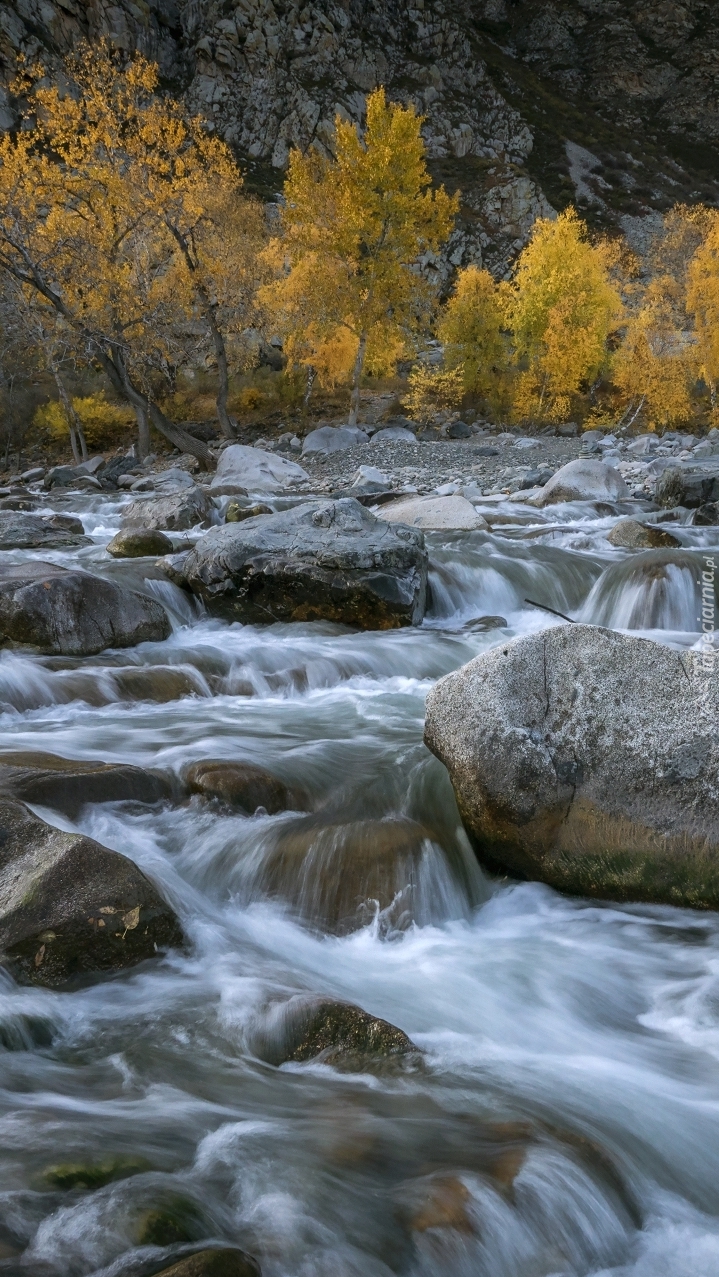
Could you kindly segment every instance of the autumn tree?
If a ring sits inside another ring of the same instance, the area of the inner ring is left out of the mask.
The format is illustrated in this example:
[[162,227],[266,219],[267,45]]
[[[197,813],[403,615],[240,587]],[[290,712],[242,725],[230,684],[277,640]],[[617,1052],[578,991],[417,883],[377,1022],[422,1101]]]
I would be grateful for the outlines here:
[[585,226],[571,208],[554,220],[540,219],[535,225],[530,242],[520,256],[515,276],[507,293],[507,322],[512,331],[516,357],[522,370],[517,378],[516,409],[519,415],[560,419],[568,413],[573,397],[598,377],[608,362],[608,337],[617,324],[623,310],[620,295],[610,276],[611,250],[608,246],[591,244]]
[[713,413],[717,411],[717,390],[719,383],[719,213],[712,209],[713,215],[704,228],[705,233],[688,266],[687,275],[686,309],[694,324],[695,347],[693,352],[697,371],[709,387]]
[[663,276],[650,281],[637,303],[629,312],[622,342],[614,358],[613,381],[623,394],[627,405],[624,416],[624,424],[631,424],[642,414],[652,429],[662,429],[686,420],[691,415],[691,396],[692,366],[691,353],[678,318],[681,311],[681,288],[672,276]]
[[459,273],[454,290],[442,311],[437,327],[437,334],[444,347],[444,362],[447,369],[462,368],[464,392],[479,394],[484,398],[496,397],[499,382],[507,367],[508,356],[506,340],[502,332],[505,327],[504,309],[499,289],[490,272],[471,265]]
[[283,238],[273,249],[288,265],[277,280],[262,290],[262,300],[275,324],[292,343],[295,334],[311,330],[314,344],[320,344],[346,329],[353,347],[350,423],[356,425],[361,377],[370,352],[395,347],[419,326],[427,312],[432,290],[415,266],[425,251],[436,251],[450,233],[459,202],[441,188],[431,192],[421,131],[422,120],[412,108],[386,102],[383,88],[368,96],[364,132],[338,115],[335,121],[335,155],[330,159],[312,148],[305,154],[293,150],[284,187]]

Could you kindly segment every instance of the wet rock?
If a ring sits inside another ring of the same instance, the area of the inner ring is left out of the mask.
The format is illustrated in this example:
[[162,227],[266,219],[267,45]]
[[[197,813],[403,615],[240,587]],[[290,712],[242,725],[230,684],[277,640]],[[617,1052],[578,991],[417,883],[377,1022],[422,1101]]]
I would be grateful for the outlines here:
[[136,492],[155,491],[162,495],[167,495],[180,491],[191,490],[196,486],[195,481],[187,471],[177,467],[171,467],[165,470],[139,477],[133,482],[131,490]]
[[377,513],[379,519],[393,523],[400,523],[426,530],[474,530],[487,528],[487,523],[468,500],[459,494],[434,497],[413,497],[399,500],[383,505]]
[[153,529],[143,529],[138,531],[128,530],[120,531],[111,540],[106,547],[107,552],[113,557],[122,558],[130,558],[171,554],[173,550],[173,545],[171,540],[161,532]]
[[288,810],[303,810],[307,801],[266,769],[250,763],[219,760],[204,760],[193,764],[183,770],[182,779],[190,792],[220,799],[252,815],[261,806],[271,815]]
[[421,532],[403,526],[396,529],[379,520],[353,499],[309,502],[284,512],[214,529],[199,540],[182,567],[188,587],[204,600],[210,613],[230,619],[255,622],[328,620],[369,629],[386,629],[421,623],[426,604],[427,554]]
[[163,641],[171,632],[170,621],[163,607],[155,600],[80,570],[67,569],[48,563],[34,561],[0,566],[0,646],[27,646],[46,654],[79,656],[93,654],[109,647],[128,647],[147,641]]
[[650,525],[646,525],[631,519],[626,519],[618,522],[608,535],[608,541],[614,546],[626,548],[649,548],[678,547],[681,543],[676,537],[660,528]]
[[135,1230],[135,1243],[139,1246],[151,1246],[166,1247],[190,1243],[199,1241],[206,1232],[199,1210],[192,1200],[178,1196],[157,1207],[148,1210],[142,1213],[136,1223]]
[[0,511],[0,552],[18,549],[51,549],[83,546],[92,544],[91,540],[84,535],[84,529],[80,520],[70,516],[57,515],[42,516],[25,513],[15,513],[8,511]]
[[704,504],[696,509],[692,521],[695,526],[715,526],[719,525],[719,501],[712,501]]
[[508,623],[506,618],[498,615],[485,615],[466,622],[462,628],[466,630],[477,632],[484,632],[499,628],[505,628]]
[[719,909],[719,688],[711,666],[698,651],[677,652],[642,639],[594,627],[568,624],[495,647],[439,682],[428,697],[425,741],[447,766],[464,823],[484,864],[573,893],[615,900],[634,900]]
[[0,797],[0,949],[3,963],[19,982],[60,989],[86,977],[123,970],[153,956],[162,949],[183,944],[183,936],[176,915],[137,866],[127,858],[82,835],[60,832],[39,819],[22,803]]
[[296,463],[276,454],[254,447],[236,444],[225,448],[220,455],[216,473],[212,480],[210,488],[212,495],[235,495],[258,491],[279,492],[309,478],[308,474]]
[[73,818],[86,803],[133,801],[150,804],[170,798],[173,792],[170,781],[164,774],[125,764],[109,764],[65,759],[48,753],[25,751],[0,754],[0,793],[32,804],[51,808]]
[[48,1186],[68,1191],[79,1189],[93,1191],[110,1183],[117,1182],[152,1169],[147,1159],[140,1157],[120,1157],[108,1157],[99,1162],[85,1163],[64,1163],[48,1167],[42,1174],[42,1178]]
[[298,996],[285,1005],[280,1037],[281,1046],[272,1062],[278,1064],[291,1061],[301,1063],[311,1060],[349,1071],[363,1071],[377,1064],[398,1063],[408,1059],[416,1060],[421,1053],[404,1032],[387,1021],[373,1016],[356,1005],[330,999],[314,999]]
[[533,504],[543,507],[549,504],[572,501],[616,500],[626,498],[629,494],[625,482],[618,471],[607,463],[597,460],[579,458],[570,462],[558,470],[533,500]]
[[33,467],[24,472],[20,476],[20,481],[24,483],[37,483],[43,479],[45,472],[45,468],[41,466],[39,467]]
[[175,493],[133,502],[122,510],[121,530],[133,531],[143,529],[178,531],[186,530],[198,524],[207,523],[215,505],[205,492],[197,486],[193,486]]
[[469,1191],[461,1180],[455,1176],[445,1175],[438,1175],[423,1183],[421,1193],[417,1191],[420,1186],[414,1186],[418,1200],[409,1218],[410,1227],[416,1232],[424,1232],[430,1229],[449,1228],[470,1234],[475,1231],[469,1211],[472,1199]]
[[363,431],[356,427],[338,427],[324,426],[310,432],[304,439],[302,450],[302,455],[307,456],[332,453],[369,442],[369,436]]
[[719,461],[699,463],[688,463],[684,465],[672,464],[658,476],[655,489],[655,501],[661,506],[669,508],[681,505],[687,508],[694,509],[719,500]]
[[238,523],[243,521],[248,518],[252,518],[260,515],[273,513],[272,508],[262,503],[249,504],[245,506],[234,500],[228,504],[225,514],[225,523]]
[[171,702],[189,696],[206,695],[207,693],[199,678],[186,670],[171,666],[127,666],[112,670],[112,676],[119,699],[131,701],[151,701],[159,704]]
[[161,1270],[157,1277],[261,1277],[261,1271],[257,1262],[244,1252],[233,1248],[210,1248],[185,1257],[168,1268]]

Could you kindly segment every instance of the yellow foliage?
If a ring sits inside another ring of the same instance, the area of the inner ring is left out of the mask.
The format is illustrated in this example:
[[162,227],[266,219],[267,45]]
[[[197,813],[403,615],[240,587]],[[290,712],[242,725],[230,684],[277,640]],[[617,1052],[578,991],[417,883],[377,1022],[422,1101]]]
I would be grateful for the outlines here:
[[698,371],[710,387],[713,408],[716,407],[717,385],[719,381],[719,214],[714,212],[709,224],[704,226],[705,236],[689,263],[687,281],[686,310],[694,320],[696,343],[695,358]]
[[464,388],[463,370],[460,366],[452,369],[433,368],[419,363],[411,371],[408,378],[408,391],[401,402],[412,418],[424,424],[430,421],[435,413],[455,408],[462,400]]
[[507,365],[507,350],[502,334],[504,323],[504,310],[499,289],[488,271],[470,265],[459,274],[454,292],[445,306],[437,327],[438,336],[445,349],[445,363],[448,368],[462,367],[465,391],[477,393],[486,397],[491,395]]
[[[73,398],[72,405],[80,420],[87,443],[92,448],[97,449],[115,446],[126,441],[128,432],[134,425],[134,414],[124,405],[110,403],[102,393],[93,396]],[[36,409],[33,424],[46,432],[54,441],[67,441],[70,424],[61,403],[57,400],[52,400]]]
[[240,413],[249,413],[257,410],[265,403],[265,396],[259,388],[254,386],[250,386],[242,389],[233,396],[233,408]]
[[649,283],[643,304],[630,315],[623,342],[614,359],[613,380],[627,400],[629,409],[637,410],[640,406],[651,428],[664,428],[687,421],[691,414],[691,352],[687,347],[675,321],[676,282],[670,278],[664,277]]

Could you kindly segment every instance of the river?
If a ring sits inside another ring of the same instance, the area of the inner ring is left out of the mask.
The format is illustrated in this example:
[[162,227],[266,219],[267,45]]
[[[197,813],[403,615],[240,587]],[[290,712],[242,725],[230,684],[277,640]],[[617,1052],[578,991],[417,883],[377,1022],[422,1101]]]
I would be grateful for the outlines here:
[[[129,1277],[182,1251],[137,1244],[138,1211],[179,1197],[195,1211],[197,1237],[235,1243],[259,1257],[264,1277],[711,1277],[719,1273],[719,917],[666,907],[620,906],[565,898],[539,884],[491,880],[475,863],[459,823],[446,772],[422,745],[423,699],[435,679],[510,636],[562,622],[525,602],[528,597],[579,619],[634,631],[681,648],[697,644],[697,585],[702,554],[719,548],[719,530],[669,523],[683,550],[625,553],[605,539],[617,516],[576,504],[537,511],[519,503],[487,502],[491,532],[427,534],[432,561],[433,608],[421,629],[357,634],[329,624],[242,627],[208,619],[146,561],[110,561],[103,548],[120,523],[119,499],[77,493],[49,503],[81,518],[94,544],[79,551],[11,554],[82,566],[156,594],[172,611],[173,633],[166,642],[75,661],[0,653],[1,747],[171,769],[205,758],[248,759],[269,768],[339,823],[406,815],[433,830],[420,866],[388,910],[367,908],[365,926],[346,935],[328,934],[300,913],[263,888],[262,864],[280,825],[303,820],[295,814],[240,816],[200,801],[149,808],[130,803],[86,806],[75,824],[39,807],[37,813],[61,828],[79,829],[137,861],[175,906],[191,943],[187,950],[71,993],[22,988],[0,976],[0,1274],[28,1277]],[[349,1000],[402,1028],[425,1053],[424,1067],[391,1073],[344,1073],[320,1064],[272,1066],[262,1051],[280,1004],[303,992]],[[145,1159],[137,1174],[92,1191],[49,1186],[47,1166],[123,1156]],[[453,1197],[456,1226],[428,1226],[421,1213],[438,1183]],[[127,670],[154,667],[158,700],[129,700]],[[168,668],[186,675],[174,700]],[[486,615],[505,619],[502,628],[486,628]]]

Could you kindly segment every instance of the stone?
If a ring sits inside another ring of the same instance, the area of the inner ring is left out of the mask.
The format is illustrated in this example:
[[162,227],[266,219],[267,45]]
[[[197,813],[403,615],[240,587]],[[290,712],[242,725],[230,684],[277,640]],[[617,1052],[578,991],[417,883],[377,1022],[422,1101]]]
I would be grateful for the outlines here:
[[377,467],[371,466],[363,465],[358,468],[353,477],[352,482],[352,488],[370,488],[374,490],[379,490],[384,491],[390,486],[390,479],[388,475]]
[[85,1163],[67,1163],[50,1166],[42,1173],[42,1178],[48,1186],[66,1191],[83,1189],[91,1191],[153,1169],[147,1158],[119,1156],[106,1158],[99,1162]]
[[137,1246],[148,1246],[167,1247],[198,1242],[206,1232],[200,1213],[195,1202],[190,1199],[177,1196],[159,1206],[142,1212],[136,1222],[134,1239]]
[[340,427],[324,426],[310,432],[304,439],[302,450],[302,456],[308,456],[319,454],[327,454],[364,444],[369,442],[369,436],[359,428],[346,426]]
[[491,457],[499,455],[500,449],[494,445],[488,444],[481,444],[473,447],[472,452],[474,456],[487,457]]
[[692,521],[695,526],[715,526],[719,525],[719,501],[714,501],[703,504],[695,510]]
[[399,426],[387,426],[376,431],[372,436],[371,444],[396,443],[411,443],[413,444],[417,442],[416,436],[410,428]]
[[520,437],[514,441],[514,448],[520,451],[525,451],[534,449],[540,446],[540,442],[538,439],[526,437]]
[[285,1005],[279,1048],[271,1062],[278,1064],[289,1062],[303,1063],[310,1061],[326,1064],[345,1071],[363,1071],[379,1064],[401,1064],[409,1060],[413,1062],[419,1058],[420,1051],[404,1032],[387,1021],[373,1016],[358,1006],[329,998],[309,998],[298,996]]
[[155,600],[86,572],[37,561],[0,565],[0,646],[27,647],[44,654],[78,656],[94,654],[109,647],[124,648],[148,641],[162,641],[171,635],[171,625],[165,609]]
[[473,433],[469,425],[465,422],[460,420],[452,423],[447,427],[446,436],[448,439],[457,440],[467,439],[471,437]]
[[256,503],[244,506],[235,500],[229,503],[225,512],[225,523],[238,523],[243,521],[248,518],[253,518],[260,515],[273,513],[272,508],[264,503]]
[[533,499],[533,504],[543,507],[549,504],[573,501],[612,501],[624,499],[630,494],[621,475],[616,469],[602,461],[581,458],[570,462],[559,469],[545,485],[541,493]]
[[157,1273],[157,1277],[261,1277],[261,1271],[257,1262],[243,1251],[230,1247],[205,1249],[183,1258],[168,1268],[164,1268]]
[[54,549],[78,547],[92,544],[92,540],[84,535],[84,529],[80,520],[71,516],[55,515],[42,516],[33,514],[5,511],[0,511],[0,552],[18,549]]
[[121,530],[136,530],[140,528],[150,530],[184,531],[198,524],[206,524],[215,507],[209,496],[198,486],[193,484],[191,488],[184,489],[174,494],[135,501],[122,509]]
[[625,548],[650,548],[679,547],[682,543],[670,533],[650,524],[646,525],[631,519],[626,519],[618,522],[610,532],[607,539],[614,546]]
[[274,453],[249,446],[232,444],[221,452],[216,471],[210,486],[211,495],[235,495],[258,491],[279,492],[309,478],[306,472],[296,463]]
[[713,462],[677,464],[673,463],[658,476],[655,488],[655,500],[661,507],[670,508],[678,506],[694,509],[706,504],[719,500],[719,460]]
[[173,792],[170,781],[163,773],[125,764],[110,764],[66,759],[49,753],[29,751],[15,751],[0,754],[0,793],[36,805],[52,808],[74,818],[86,803],[133,801],[150,804],[169,799]]
[[559,437],[566,438],[572,438],[578,436],[579,430],[577,423],[569,422],[557,426],[556,432]]
[[426,605],[428,556],[421,531],[390,527],[351,498],[310,502],[273,515],[212,529],[191,549],[181,569],[189,589],[204,600],[209,612],[227,619],[266,624],[273,621],[329,620],[368,629],[386,629],[421,623]]
[[147,491],[157,491],[162,494],[191,489],[196,486],[194,478],[186,471],[178,467],[172,467],[165,470],[139,477],[133,482],[131,490],[140,492]]
[[428,696],[425,742],[448,769],[463,822],[482,862],[490,868],[544,883],[572,894],[623,901],[628,900],[719,909],[719,683],[699,651],[675,651],[644,639],[590,626],[565,624],[500,644],[438,682]]
[[134,531],[130,529],[121,530],[113,537],[106,547],[107,553],[116,558],[132,558],[150,556],[159,556],[173,553],[173,542],[160,531],[148,528]]
[[633,456],[644,456],[652,452],[655,448],[659,446],[659,440],[655,434],[644,434],[636,438],[627,444],[627,452]]
[[434,1177],[424,1185],[424,1192],[409,1220],[410,1227],[416,1232],[424,1232],[430,1229],[449,1228],[466,1233],[475,1233],[475,1228],[470,1214],[472,1198],[469,1190],[456,1176],[443,1175]]
[[26,483],[35,483],[40,481],[44,478],[45,470],[41,465],[40,467],[32,467],[20,475],[21,482]]
[[155,956],[158,951],[183,944],[183,936],[176,915],[135,863],[85,836],[59,831],[38,818],[21,802],[0,797],[0,959],[17,981],[50,988],[63,988],[88,977],[123,970]]
[[206,687],[202,684],[200,676],[175,666],[160,666],[156,665],[140,666],[132,665],[113,669],[111,675],[119,699],[130,701],[148,701],[156,703],[168,703],[189,696],[207,696]]
[[271,815],[288,810],[304,810],[305,800],[278,778],[266,769],[251,763],[220,760],[203,760],[185,767],[182,778],[189,792],[221,799],[232,806],[238,807],[251,815],[261,806]]
[[382,506],[377,512],[377,517],[383,521],[405,524],[425,530],[469,530],[486,529],[488,525],[482,516],[478,514],[473,505],[463,496],[456,494],[445,496],[416,497],[394,501]]

